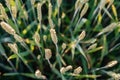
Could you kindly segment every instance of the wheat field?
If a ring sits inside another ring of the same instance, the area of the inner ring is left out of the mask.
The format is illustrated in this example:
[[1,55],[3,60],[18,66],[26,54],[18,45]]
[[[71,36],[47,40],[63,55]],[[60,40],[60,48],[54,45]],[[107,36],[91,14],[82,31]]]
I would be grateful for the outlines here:
[[0,80],[119,80],[120,78],[120,38],[120,21],[119,23],[120,17],[120,0],[0,0]]

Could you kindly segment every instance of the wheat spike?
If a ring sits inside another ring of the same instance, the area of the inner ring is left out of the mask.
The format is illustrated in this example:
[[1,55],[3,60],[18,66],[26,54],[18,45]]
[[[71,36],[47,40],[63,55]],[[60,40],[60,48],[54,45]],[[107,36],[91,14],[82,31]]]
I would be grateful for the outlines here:
[[110,71],[103,71],[106,73],[110,76],[115,80],[119,80],[120,78],[120,74],[118,73],[117,73]]
[[54,24],[51,18],[52,14],[52,5],[49,1],[48,13],[48,20],[51,28],[54,28]]
[[90,45],[88,49],[88,50],[96,48],[97,44],[98,43],[93,43],[95,44]]
[[54,43],[55,44],[57,44],[58,41],[55,29],[50,29],[50,32],[52,40]]
[[8,43],[8,47],[15,53],[19,53],[18,52],[17,44],[15,42],[14,44]]
[[118,62],[119,61],[115,60],[110,62],[104,67],[108,67],[107,68],[115,66]]
[[107,2],[107,0],[101,0],[99,6],[100,10],[102,10]]
[[7,6],[10,8],[10,0],[5,0]]
[[35,1],[36,0],[30,0],[32,5],[34,5]]
[[17,8],[16,4],[14,0],[6,0],[6,4],[10,11],[11,15],[15,18],[17,17]]
[[62,46],[63,51],[66,47],[66,43],[63,43]]
[[65,67],[62,67],[60,70],[60,71],[62,74],[68,71],[73,69],[74,68],[70,65],[69,65]]
[[107,3],[109,3],[109,5],[112,5],[114,1],[115,0],[107,0]]
[[114,30],[114,29],[117,25],[118,23],[113,22],[112,24],[111,22],[111,24],[107,26],[103,29],[102,30],[101,32],[97,34],[97,37],[107,32],[109,32],[113,30]]
[[41,71],[38,69],[35,71],[35,75],[37,78],[45,80],[46,78],[46,76],[42,75]]
[[78,38],[79,40],[83,40],[85,38],[86,32],[84,31],[82,31]]
[[17,7],[16,6],[12,6],[11,9],[13,17],[16,18],[17,16]]
[[91,38],[91,39],[84,42],[85,43],[91,43],[92,44],[96,42],[98,40],[95,38]]
[[40,79],[46,80],[47,79],[45,75],[41,75]]
[[52,12],[52,5],[53,4],[49,3],[48,12],[48,18],[51,18]]
[[37,69],[35,72],[35,76],[38,78],[40,78],[42,74],[41,75],[41,71]]
[[42,18],[42,12],[41,8],[42,4],[40,3],[38,3],[37,6],[37,13],[39,22],[41,22]]
[[35,33],[33,37],[35,41],[36,44],[39,44],[40,40],[40,36],[37,31],[36,33],[35,31]]
[[2,4],[0,2],[0,11],[3,19],[8,20],[8,17]]
[[37,58],[39,61],[41,57],[41,55],[38,55]]
[[80,66],[75,69],[74,70],[74,74],[80,74],[78,73],[82,72],[82,68]]
[[0,14],[0,20],[3,20],[4,19],[2,14],[1,16]]
[[51,28],[54,28],[55,26],[53,23],[52,19],[50,17],[48,20]]
[[60,6],[62,2],[62,0],[57,0],[58,7],[60,7]]
[[14,34],[14,39],[15,37],[16,41],[20,42],[24,42],[23,38],[20,36],[16,34]]
[[43,35],[43,39],[46,43],[47,37],[46,35]]
[[90,0],[80,0],[80,2],[84,4]]
[[75,4],[75,10],[80,9],[81,11],[81,7],[82,8],[84,4],[88,2],[88,0],[77,0]]
[[83,5],[80,0],[77,0],[75,4],[75,10],[81,9]]
[[75,10],[79,8],[79,6],[80,0],[77,0],[75,4]]
[[65,66],[64,68],[63,66],[60,70],[60,71],[62,74],[66,72]]
[[45,59],[48,60],[51,58],[52,54],[51,50],[49,49],[45,49]]
[[67,66],[66,66],[65,70],[66,68],[66,71],[72,70],[74,68],[70,65],[69,65]]
[[89,7],[89,4],[87,3],[86,2],[81,12],[80,17],[83,17],[86,13]]
[[16,33],[14,29],[8,24],[6,22],[2,21],[0,24],[3,29],[10,34],[14,35]]

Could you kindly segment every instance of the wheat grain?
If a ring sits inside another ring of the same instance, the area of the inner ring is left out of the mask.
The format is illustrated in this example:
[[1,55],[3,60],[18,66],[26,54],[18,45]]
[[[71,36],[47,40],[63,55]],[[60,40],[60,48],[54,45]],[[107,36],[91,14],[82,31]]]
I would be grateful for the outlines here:
[[14,35],[16,33],[14,29],[8,24],[6,22],[2,21],[0,24],[3,29],[10,34]]

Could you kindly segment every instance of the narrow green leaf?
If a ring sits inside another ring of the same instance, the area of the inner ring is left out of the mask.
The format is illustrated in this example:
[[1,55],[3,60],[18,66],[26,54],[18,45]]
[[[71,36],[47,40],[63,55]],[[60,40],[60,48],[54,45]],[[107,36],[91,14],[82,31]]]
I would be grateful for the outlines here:
[[1,63],[0,64],[0,68],[10,71],[14,70],[10,67]]
[[103,37],[103,47],[101,55],[101,61],[104,57],[105,56],[108,54],[108,46],[106,36],[105,34]]
[[83,55],[87,62],[88,66],[88,68],[90,68],[90,64],[88,60],[86,55],[85,54],[85,53],[81,47],[82,46],[78,45],[76,46],[79,52]]
[[[26,52],[19,53],[19,55],[21,55],[23,57],[28,56],[30,54],[27,50]],[[8,60],[13,59],[19,57],[15,54],[14,54],[10,56],[9,56]]]
[[18,55],[14,54],[10,56],[9,55],[8,60],[13,59],[18,57],[16,56]]
[[36,76],[32,73],[4,73],[3,76],[21,76],[19,75],[31,78],[37,79],[37,77],[34,77]]
[[4,55],[3,54],[5,53],[5,51],[1,43],[0,44],[0,54]]

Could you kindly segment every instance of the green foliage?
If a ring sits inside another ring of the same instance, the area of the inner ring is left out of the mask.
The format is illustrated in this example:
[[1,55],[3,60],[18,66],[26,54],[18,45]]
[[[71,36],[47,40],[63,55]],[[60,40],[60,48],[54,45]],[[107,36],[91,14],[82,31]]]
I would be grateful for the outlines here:
[[119,73],[120,69],[119,60],[120,62],[119,56],[120,50],[120,24],[119,19],[120,15],[119,12],[120,5],[119,7],[120,1],[118,0],[0,0],[0,80],[7,80],[5,79],[13,80],[26,80],[31,79],[35,80],[39,79],[56,80],[101,80],[113,79],[118,80],[120,79],[120,75]]

